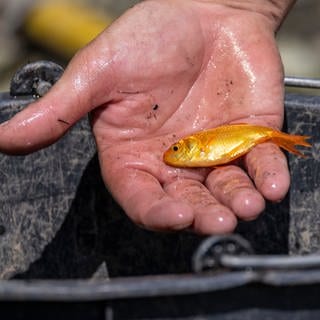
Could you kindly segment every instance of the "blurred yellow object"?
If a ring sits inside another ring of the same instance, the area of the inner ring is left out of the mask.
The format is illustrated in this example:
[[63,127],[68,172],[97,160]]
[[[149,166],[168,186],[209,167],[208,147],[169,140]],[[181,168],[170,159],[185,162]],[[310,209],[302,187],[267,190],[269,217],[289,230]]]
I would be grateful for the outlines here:
[[87,44],[94,38],[112,22],[113,18],[90,7],[83,6],[76,2],[59,0],[61,1],[36,1],[33,6],[27,14],[23,28],[24,31],[31,41],[46,48],[63,57],[69,59],[75,54],[75,52]]

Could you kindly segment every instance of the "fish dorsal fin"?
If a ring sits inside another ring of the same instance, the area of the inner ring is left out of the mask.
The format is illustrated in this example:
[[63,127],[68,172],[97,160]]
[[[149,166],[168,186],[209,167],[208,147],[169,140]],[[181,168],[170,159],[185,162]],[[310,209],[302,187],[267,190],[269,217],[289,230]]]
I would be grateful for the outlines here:
[[227,126],[236,126],[251,127],[263,127],[263,126],[258,124],[254,124],[242,122],[238,122],[236,123],[232,123],[229,125]]

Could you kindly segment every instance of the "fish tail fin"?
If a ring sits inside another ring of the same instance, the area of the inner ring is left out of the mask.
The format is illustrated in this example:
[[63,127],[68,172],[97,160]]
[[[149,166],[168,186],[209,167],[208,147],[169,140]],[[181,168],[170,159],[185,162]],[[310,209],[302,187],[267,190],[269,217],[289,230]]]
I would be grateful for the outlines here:
[[294,154],[298,155],[302,157],[306,157],[305,155],[295,148],[296,145],[308,147],[309,147],[313,146],[307,141],[306,140],[312,137],[309,136],[293,135],[288,134],[278,131],[274,132],[273,133],[271,139],[274,143],[275,143],[280,147]]

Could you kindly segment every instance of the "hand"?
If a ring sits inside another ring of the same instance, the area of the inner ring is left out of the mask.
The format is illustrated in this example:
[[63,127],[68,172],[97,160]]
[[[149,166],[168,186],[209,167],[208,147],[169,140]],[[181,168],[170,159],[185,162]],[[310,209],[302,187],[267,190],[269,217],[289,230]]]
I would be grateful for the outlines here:
[[0,127],[0,151],[8,153],[27,153],[49,145],[58,139],[70,127],[57,119],[73,124],[85,114],[91,111],[92,126],[97,145],[103,178],[107,187],[132,220],[146,228],[157,230],[178,230],[186,228],[205,234],[230,232],[235,228],[238,218],[248,220],[255,218],[264,208],[264,198],[279,202],[285,195],[289,186],[289,175],[285,157],[274,144],[267,143],[259,145],[244,158],[243,166],[230,165],[215,169],[179,169],[165,165],[162,159],[163,152],[174,142],[181,137],[199,130],[233,122],[254,123],[280,128],[283,120],[283,72],[274,37],[275,26],[261,13],[237,9],[204,1],[144,1],[131,9],[74,57],[63,76],[46,96],[34,103]]

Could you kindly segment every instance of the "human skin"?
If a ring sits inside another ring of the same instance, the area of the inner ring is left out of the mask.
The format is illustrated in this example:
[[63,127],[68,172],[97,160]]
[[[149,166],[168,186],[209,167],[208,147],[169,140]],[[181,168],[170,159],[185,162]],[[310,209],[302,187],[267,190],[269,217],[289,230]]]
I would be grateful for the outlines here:
[[194,169],[174,168],[164,164],[162,157],[165,150],[181,137],[203,129],[230,123],[251,123],[269,126],[280,129],[283,121],[283,70],[274,35],[294,1],[236,1],[154,0],[143,2],[130,9],[92,42],[77,53],[68,66],[64,74],[48,94],[0,126],[0,151],[9,154],[24,154],[37,150],[55,142],[77,121],[87,113],[91,112],[92,129],[96,140],[102,175],[108,189],[133,221],[147,229],[167,231],[189,229],[202,234],[219,234],[233,231],[239,219],[250,220],[255,218],[264,210],[265,200],[280,201],[288,191],[290,181],[286,159],[278,147],[271,143],[265,143],[257,146],[238,163],[210,169],[198,168]]

